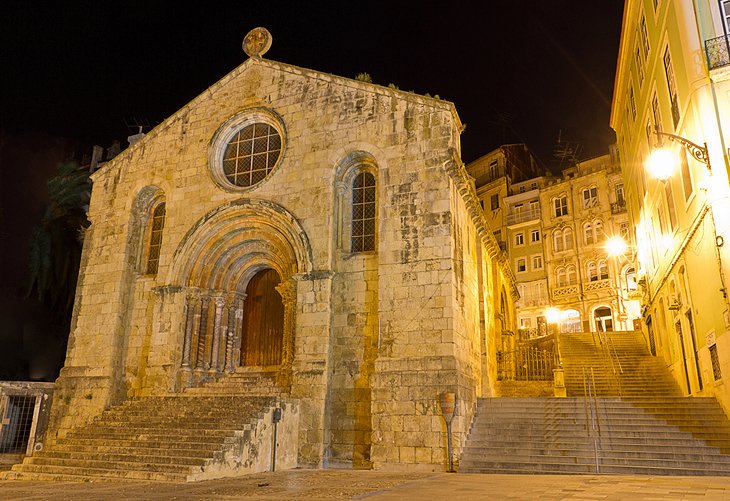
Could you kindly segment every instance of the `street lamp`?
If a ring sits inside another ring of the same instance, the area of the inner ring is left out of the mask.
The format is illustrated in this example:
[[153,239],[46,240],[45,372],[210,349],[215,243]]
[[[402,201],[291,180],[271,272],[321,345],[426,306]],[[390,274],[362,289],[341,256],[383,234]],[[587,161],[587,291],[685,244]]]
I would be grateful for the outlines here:
[[[671,176],[676,165],[676,159],[667,148],[661,147],[661,140],[665,137],[671,141],[676,142],[683,146],[694,158],[707,166],[708,170],[711,175],[711,166],[706,142],[701,146],[683,137],[673,134],[664,132],[655,127],[653,132],[660,138],[660,148],[656,149],[651,155],[647,163],[650,171],[660,179],[666,180]],[[654,167],[658,171],[653,171]]]

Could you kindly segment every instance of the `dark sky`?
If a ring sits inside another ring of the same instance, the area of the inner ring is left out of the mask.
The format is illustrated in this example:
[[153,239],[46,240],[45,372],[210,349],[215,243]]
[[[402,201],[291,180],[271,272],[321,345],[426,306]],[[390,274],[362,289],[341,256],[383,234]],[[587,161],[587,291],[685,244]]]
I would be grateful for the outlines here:
[[266,26],[273,35],[273,45],[266,58],[349,77],[368,71],[376,84],[397,84],[401,89],[433,94],[454,102],[467,129],[462,137],[464,161],[472,160],[504,142],[526,142],[548,163],[560,130],[563,138],[581,143],[583,158],[604,152],[613,138],[608,122],[623,3],[619,0],[491,0],[451,2],[319,2],[235,1],[181,2],[27,1],[5,0],[0,15],[0,53],[3,71],[0,80],[0,125],[7,133],[47,133],[105,146],[130,134],[125,122],[159,123],[245,59],[240,43],[251,27]]

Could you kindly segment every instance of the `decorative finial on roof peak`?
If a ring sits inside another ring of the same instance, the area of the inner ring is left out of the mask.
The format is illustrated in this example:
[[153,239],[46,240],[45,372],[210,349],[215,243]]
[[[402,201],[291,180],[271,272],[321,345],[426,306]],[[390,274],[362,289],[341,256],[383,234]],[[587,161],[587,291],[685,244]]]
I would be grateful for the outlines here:
[[245,53],[250,57],[261,57],[270,49],[272,42],[272,35],[265,27],[257,27],[250,31],[244,38],[242,46]]

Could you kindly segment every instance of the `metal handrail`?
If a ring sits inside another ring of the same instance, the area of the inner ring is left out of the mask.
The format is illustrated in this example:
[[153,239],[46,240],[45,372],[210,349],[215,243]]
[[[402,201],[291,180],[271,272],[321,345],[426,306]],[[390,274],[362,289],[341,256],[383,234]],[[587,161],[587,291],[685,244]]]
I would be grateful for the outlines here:
[[[598,444],[601,434],[600,423],[598,419],[598,404],[595,385],[595,378],[593,368],[590,368],[590,373],[587,372],[585,367],[583,367],[584,405],[586,416],[586,432],[588,437],[593,439],[595,465],[596,473],[600,473],[599,454],[598,450],[599,448]],[[590,427],[589,424],[589,416],[590,418]]]

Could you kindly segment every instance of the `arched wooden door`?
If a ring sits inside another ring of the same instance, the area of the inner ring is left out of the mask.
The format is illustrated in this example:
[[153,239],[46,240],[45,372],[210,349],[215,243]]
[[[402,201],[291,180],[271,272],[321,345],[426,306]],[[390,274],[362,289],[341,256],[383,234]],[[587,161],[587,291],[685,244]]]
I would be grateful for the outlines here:
[[241,344],[241,366],[261,366],[280,365],[282,360],[283,337],[284,331],[284,308],[281,296],[275,288],[280,282],[280,277],[274,269],[266,269],[260,271],[252,277],[246,289],[246,298],[244,302]]

